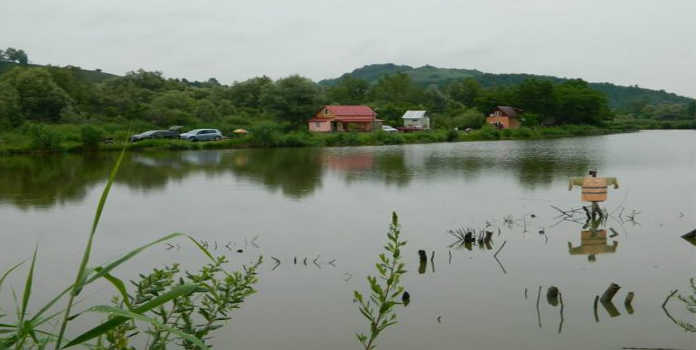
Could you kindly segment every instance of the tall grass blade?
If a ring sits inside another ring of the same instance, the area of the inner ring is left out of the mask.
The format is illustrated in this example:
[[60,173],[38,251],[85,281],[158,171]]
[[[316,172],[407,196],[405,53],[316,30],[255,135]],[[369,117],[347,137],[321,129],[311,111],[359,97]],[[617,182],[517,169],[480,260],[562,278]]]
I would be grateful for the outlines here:
[[108,280],[119,292],[122,296],[123,302],[127,307],[130,311],[132,309],[131,305],[130,298],[126,290],[125,284],[122,280],[115,277],[107,273],[103,277]]
[[[192,284],[186,284],[175,287],[164,294],[152,299],[146,303],[128,312],[139,315],[158,307],[176,298],[187,295],[197,290],[199,286]],[[91,329],[80,335],[67,344],[64,348],[79,344],[104,334],[110,330],[129,320],[135,318],[121,314],[117,314],[118,316],[114,317],[103,323]],[[91,308],[86,311],[102,312]],[[114,309],[121,310],[119,308]]]
[[23,264],[25,262],[23,261],[9,268],[0,278],[0,291],[4,281],[11,273],[13,271]]
[[216,260],[208,250],[196,240],[192,237],[188,235],[187,234],[187,238],[195,244],[205,255],[209,257],[209,258],[212,262],[216,262]]
[[30,267],[25,285],[22,302],[21,310],[18,324],[22,325],[26,314],[27,308],[31,293],[33,282],[33,278],[35,266],[36,258],[37,257],[38,247],[35,247],[35,249]]
[[76,281],[73,286],[61,325],[56,345],[56,349],[60,349],[63,337],[67,326],[68,320],[75,296],[79,293],[82,286],[80,283],[84,278],[92,247],[95,232],[97,227],[110,190],[126,151],[126,147],[124,147],[121,152],[111,172],[100,199],[94,218],[91,230],[76,277]]

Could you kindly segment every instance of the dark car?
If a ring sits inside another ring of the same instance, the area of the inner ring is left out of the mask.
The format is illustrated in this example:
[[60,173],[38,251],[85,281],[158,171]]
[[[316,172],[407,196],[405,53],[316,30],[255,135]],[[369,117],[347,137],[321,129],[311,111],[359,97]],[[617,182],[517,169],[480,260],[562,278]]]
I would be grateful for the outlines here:
[[179,138],[179,133],[175,131],[169,130],[150,130],[145,132],[131,136],[129,141],[134,142],[139,141],[147,139],[155,139],[162,138],[175,139]]

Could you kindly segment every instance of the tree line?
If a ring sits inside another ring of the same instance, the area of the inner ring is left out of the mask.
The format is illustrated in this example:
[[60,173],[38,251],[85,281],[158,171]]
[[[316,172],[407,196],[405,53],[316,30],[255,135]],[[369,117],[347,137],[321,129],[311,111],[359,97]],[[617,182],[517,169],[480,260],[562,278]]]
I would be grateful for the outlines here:
[[263,121],[270,121],[285,125],[289,129],[303,128],[305,123],[324,104],[365,104],[371,106],[388,125],[401,125],[401,116],[407,109],[429,110],[434,128],[477,128],[483,125],[486,115],[499,105],[515,106],[525,111],[523,116],[526,125],[600,124],[614,115],[604,94],[593,89],[584,80],[574,80],[557,83],[545,80],[529,79],[517,85],[502,87],[484,87],[471,78],[456,81],[441,87],[434,86],[420,87],[405,73],[385,75],[374,84],[348,75],[332,86],[324,87],[305,77],[294,75],[276,80],[263,76],[225,85],[212,78],[204,82],[193,82],[183,79],[165,78],[162,73],[140,70],[102,80],[86,79],[80,74],[86,72],[77,67],[54,67],[18,66],[0,76],[0,127],[18,127],[25,122],[78,123],[89,121],[124,123],[139,121],[159,126],[180,125],[201,125],[205,123],[223,123],[245,127]]
[[0,61],[17,63],[25,65],[28,64],[28,55],[21,49],[17,49],[9,47],[5,50],[0,50]]

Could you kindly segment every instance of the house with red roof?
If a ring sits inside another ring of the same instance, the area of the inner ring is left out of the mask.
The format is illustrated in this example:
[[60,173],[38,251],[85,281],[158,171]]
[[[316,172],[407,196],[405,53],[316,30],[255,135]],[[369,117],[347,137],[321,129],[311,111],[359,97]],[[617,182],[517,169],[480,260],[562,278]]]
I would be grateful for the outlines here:
[[486,118],[486,122],[493,125],[498,128],[503,129],[503,128],[510,129],[516,128],[520,127],[520,118],[519,114],[522,113],[522,110],[514,107],[508,106],[497,106],[495,110]]
[[371,131],[381,127],[381,120],[376,118],[376,113],[370,107],[362,105],[325,105],[308,121],[309,131],[314,132],[357,131]]

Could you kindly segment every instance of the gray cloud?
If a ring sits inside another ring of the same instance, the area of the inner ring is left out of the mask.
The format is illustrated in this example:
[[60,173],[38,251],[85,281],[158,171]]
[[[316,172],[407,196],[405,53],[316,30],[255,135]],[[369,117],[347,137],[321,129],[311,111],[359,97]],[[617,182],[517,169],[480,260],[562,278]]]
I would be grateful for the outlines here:
[[418,66],[426,64],[451,68],[472,68],[495,73],[530,73],[572,77],[666,90],[695,97],[695,2],[691,0],[570,1],[556,0],[502,1],[381,1],[375,0],[327,1],[168,1],[24,0],[4,3],[0,16],[0,47],[12,46],[25,49],[33,62],[58,65],[72,64],[120,74],[140,68],[163,71],[167,76],[201,80],[213,77],[228,83],[264,74],[277,78],[297,73],[317,80],[336,76],[366,64],[390,62]]

